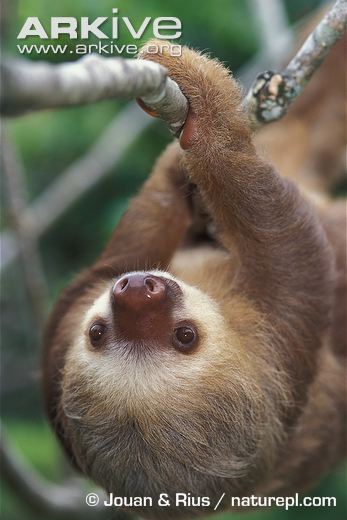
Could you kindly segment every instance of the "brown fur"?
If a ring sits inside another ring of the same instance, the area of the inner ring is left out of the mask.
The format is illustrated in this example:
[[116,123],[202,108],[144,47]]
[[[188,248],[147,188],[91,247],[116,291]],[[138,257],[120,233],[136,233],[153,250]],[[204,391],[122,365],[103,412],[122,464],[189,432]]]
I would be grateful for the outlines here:
[[[45,389],[48,414],[73,463],[107,490],[121,496],[155,496],[161,493],[189,492],[208,496],[214,504],[224,490],[228,496],[258,493],[284,494],[305,489],[341,460],[344,452],[345,397],[344,388],[345,317],[340,313],[344,287],[344,225],[342,212],[327,204],[320,216],[291,181],[281,176],[256,150],[246,117],[242,112],[240,88],[221,64],[184,47],[182,57],[171,57],[169,53],[147,56],[145,47],[141,56],[162,63],[187,96],[191,111],[183,138],[184,152],[175,142],[163,153],[150,177],[121,220],[101,257],[66,290],[54,309],[47,328],[44,362]],[[193,321],[199,332],[199,346],[188,356],[178,352],[162,339],[143,342],[134,357],[127,341],[117,335],[117,320],[110,322],[110,295],[115,277],[133,270],[157,271],[166,281],[174,276],[184,296],[172,308],[166,327],[183,319]],[[191,238],[191,184],[196,185],[217,232],[217,242],[203,243]],[[88,342],[88,325],[100,314],[114,332],[100,351],[95,351]],[[182,518],[206,514],[205,508],[155,508],[140,510],[144,518]]]

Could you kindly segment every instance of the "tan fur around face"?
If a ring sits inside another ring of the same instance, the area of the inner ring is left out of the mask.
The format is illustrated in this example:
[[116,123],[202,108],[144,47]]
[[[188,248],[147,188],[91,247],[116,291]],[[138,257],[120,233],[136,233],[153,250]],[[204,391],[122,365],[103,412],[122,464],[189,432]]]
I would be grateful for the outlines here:
[[[184,306],[175,317],[196,321],[201,342],[193,355],[182,355],[173,350],[161,350],[138,362],[129,355],[124,356],[118,343],[108,352],[92,352],[83,328],[77,329],[67,357],[62,383],[62,406],[64,414],[64,426],[69,435],[79,465],[97,481],[110,490],[125,494],[157,494],[163,489],[174,495],[176,486],[188,492],[191,486],[203,494],[222,488],[239,492],[247,487],[252,474],[264,475],[271,465],[282,430],[277,418],[279,396],[286,400],[286,392],[280,374],[274,371],[265,388],[264,383],[269,374],[265,360],[260,355],[255,365],[251,352],[256,346],[240,341],[240,331],[234,333],[214,301],[199,290],[179,282],[184,294]],[[107,312],[109,293],[108,287],[90,307],[83,325],[88,325],[94,313],[98,317]],[[266,424],[272,433],[263,438],[258,428],[259,422]],[[138,473],[123,482],[122,476],[129,474]],[[235,479],[235,489],[226,479]],[[175,475],[175,485],[171,482],[172,471]],[[112,474],[107,473],[111,459]],[[260,335],[256,348],[260,348]]]

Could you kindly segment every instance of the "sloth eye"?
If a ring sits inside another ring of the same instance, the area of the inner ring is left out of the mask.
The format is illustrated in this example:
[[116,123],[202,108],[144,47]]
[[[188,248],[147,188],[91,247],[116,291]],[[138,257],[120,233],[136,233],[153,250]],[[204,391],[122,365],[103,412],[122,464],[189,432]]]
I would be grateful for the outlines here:
[[106,326],[102,324],[98,323],[96,323],[91,326],[89,330],[89,335],[92,345],[97,346],[95,345],[99,344],[103,336],[106,331]]
[[182,352],[186,352],[196,345],[198,336],[196,331],[194,327],[190,325],[185,325],[175,329],[174,332],[173,344],[176,349]]

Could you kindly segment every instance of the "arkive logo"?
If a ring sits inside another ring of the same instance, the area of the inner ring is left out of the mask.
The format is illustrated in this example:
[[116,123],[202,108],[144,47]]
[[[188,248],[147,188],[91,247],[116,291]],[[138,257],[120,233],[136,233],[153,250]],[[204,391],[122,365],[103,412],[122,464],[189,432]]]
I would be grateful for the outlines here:
[[[135,27],[128,16],[118,16],[118,12],[118,8],[112,8],[112,14],[117,16],[107,17],[98,17],[92,20],[88,17],[84,16],[79,18],[71,17],[51,17],[50,32],[46,31],[38,17],[28,17],[22,27],[16,39],[23,40],[30,36],[35,36],[41,39],[58,39],[63,35],[67,35],[71,40],[76,39],[84,40],[92,36],[102,40],[114,39],[118,39],[120,28],[127,31],[133,39],[138,40],[143,37],[146,30],[152,25],[152,31],[155,38],[161,39],[174,40],[180,37],[182,33],[182,24],[179,18],[175,17],[159,17],[153,18],[146,15],[139,27]],[[107,34],[102,30],[102,26],[111,18],[112,25],[111,34]]]

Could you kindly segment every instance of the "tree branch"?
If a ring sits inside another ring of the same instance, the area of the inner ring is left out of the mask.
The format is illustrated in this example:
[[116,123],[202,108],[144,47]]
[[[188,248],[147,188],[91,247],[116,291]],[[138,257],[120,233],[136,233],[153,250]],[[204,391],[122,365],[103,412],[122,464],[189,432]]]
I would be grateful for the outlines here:
[[[13,115],[32,110],[80,105],[111,98],[128,97],[141,98],[149,109],[166,122],[173,133],[178,136],[185,121],[188,110],[188,102],[176,83],[168,77],[165,68],[151,61],[137,60],[126,60],[118,58],[105,58],[99,55],[88,55],[75,62],[56,65],[44,62],[36,63],[28,61],[9,61],[2,66],[2,95],[0,104],[2,113],[6,115]],[[271,71],[260,74],[245,98],[244,105],[254,128],[282,117],[290,104],[302,91],[304,87],[336,41],[341,37],[345,29],[347,15],[346,0],[338,0],[309,37],[300,50],[282,73],[276,73]]]
[[323,18],[315,29],[306,40],[296,55],[281,73],[270,71],[265,72],[259,75],[250,89],[244,100],[244,106],[248,113],[252,125],[254,129],[264,124],[280,119],[286,112],[289,106],[303,90],[315,71],[321,64],[333,45],[340,39],[346,29],[347,11],[347,0],[338,0]]
[[174,135],[178,134],[185,121],[188,109],[188,104],[186,99],[175,82],[168,77],[165,68],[151,61],[110,58],[92,54],[84,57],[76,62],[64,63],[57,65],[45,62],[32,62],[28,60],[11,60],[4,63],[1,69],[2,78],[0,107],[3,115],[13,115],[22,114],[28,111],[82,105],[102,100],[114,98],[132,98],[139,97],[145,99],[148,106],[155,111],[157,115],[165,121]]

